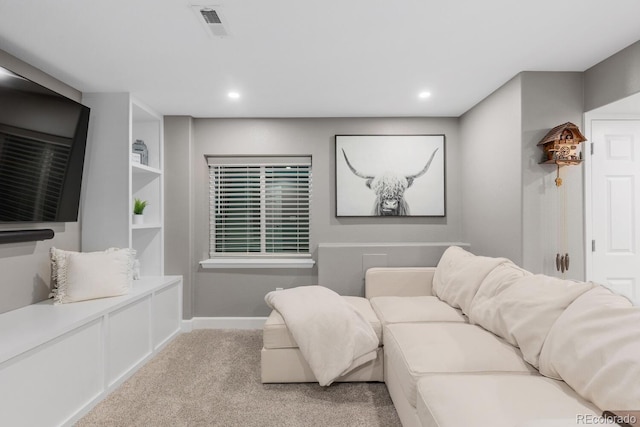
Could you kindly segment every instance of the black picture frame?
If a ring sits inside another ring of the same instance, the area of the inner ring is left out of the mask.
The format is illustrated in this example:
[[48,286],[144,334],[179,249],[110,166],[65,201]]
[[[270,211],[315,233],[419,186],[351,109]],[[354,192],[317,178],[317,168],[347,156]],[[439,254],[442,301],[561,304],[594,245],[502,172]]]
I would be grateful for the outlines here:
[[335,185],[336,217],[446,217],[446,143],[444,134],[421,134],[419,135],[335,135]]

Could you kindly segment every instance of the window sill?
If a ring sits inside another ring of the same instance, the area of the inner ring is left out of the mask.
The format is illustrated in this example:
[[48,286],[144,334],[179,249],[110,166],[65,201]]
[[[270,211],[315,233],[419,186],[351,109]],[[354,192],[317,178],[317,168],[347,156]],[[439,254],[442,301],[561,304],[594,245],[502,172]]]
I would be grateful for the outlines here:
[[254,268],[277,268],[281,269],[306,268],[312,268],[315,264],[315,260],[308,258],[301,259],[299,258],[267,258],[263,259],[257,258],[214,258],[200,261],[201,268],[206,269],[228,269],[232,268],[237,269],[243,268],[247,269]]

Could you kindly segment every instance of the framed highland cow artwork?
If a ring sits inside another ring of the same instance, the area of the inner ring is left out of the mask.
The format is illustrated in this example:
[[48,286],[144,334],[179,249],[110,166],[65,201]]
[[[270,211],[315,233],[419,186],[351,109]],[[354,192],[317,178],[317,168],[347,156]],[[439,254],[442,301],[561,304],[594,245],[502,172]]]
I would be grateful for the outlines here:
[[416,216],[445,217],[445,135],[335,135],[336,193],[336,217]]

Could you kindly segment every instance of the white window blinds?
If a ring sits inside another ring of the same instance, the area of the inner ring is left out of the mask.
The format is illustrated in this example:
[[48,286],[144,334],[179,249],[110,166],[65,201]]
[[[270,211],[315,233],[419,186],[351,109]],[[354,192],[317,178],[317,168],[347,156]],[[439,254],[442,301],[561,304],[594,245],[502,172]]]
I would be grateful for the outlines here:
[[311,171],[311,157],[209,157],[210,195],[210,257],[232,255],[236,256],[247,255],[309,254]]

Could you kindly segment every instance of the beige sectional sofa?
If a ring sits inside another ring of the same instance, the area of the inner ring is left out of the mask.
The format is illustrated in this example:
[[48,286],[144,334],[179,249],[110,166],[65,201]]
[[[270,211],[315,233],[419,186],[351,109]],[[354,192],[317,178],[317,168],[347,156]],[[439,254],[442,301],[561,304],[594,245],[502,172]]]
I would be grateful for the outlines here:
[[[594,424],[604,410],[640,410],[640,307],[596,284],[570,281],[531,273],[518,267],[507,259],[476,256],[458,247],[450,247],[435,268],[373,268],[366,272],[366,296],[380,324],[383,347],[383,376],[403,426],[443,427],[450,426],[556,426]],[[263,368],[263,377],[279,363],[272,359]],[[275,381],[286,376],[281,372],[269,378]],[[356,380],[377,380],[371,377],[356,376]],[[366,304],[359,300],[361,310],[368,312]],[[303,380],[315,381],[309,371]],[[283,371],[292,367],[280,365]],[[265,325],[265,337],[270,326]]]

